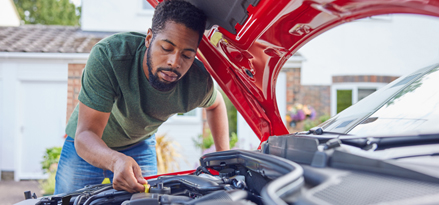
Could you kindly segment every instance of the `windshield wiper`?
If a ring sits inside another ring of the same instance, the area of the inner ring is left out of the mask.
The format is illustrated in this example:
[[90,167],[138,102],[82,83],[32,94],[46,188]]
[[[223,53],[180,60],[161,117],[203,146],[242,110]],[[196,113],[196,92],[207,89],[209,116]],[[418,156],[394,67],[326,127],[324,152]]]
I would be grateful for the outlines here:
[[306,134],[312,134],[316,135],[331,134],[340,135],[349,136],[353,136],[349,134],[336,132],[324,131],[323,128],[319,127],[314,127],[310,129]]

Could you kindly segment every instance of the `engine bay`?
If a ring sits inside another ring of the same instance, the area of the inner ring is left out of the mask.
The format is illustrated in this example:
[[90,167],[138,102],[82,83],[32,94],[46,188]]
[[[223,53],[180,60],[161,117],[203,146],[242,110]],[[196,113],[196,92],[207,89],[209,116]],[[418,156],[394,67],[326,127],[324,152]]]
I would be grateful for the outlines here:
[[154,179],[148,180],[149,187],[145,193],[131,193],[124,191],[118,191],[113,189],[111,184],[103,184],[88,186],[73,193],[62,194],[34,199],[30,198],[17,204],[39,204],[43,205],[62,204],[84,205],[111,204],[136,205],[137,204],[200,204],[216,203],[225,204],[278,204],[285,203],[281,196],[287,195],[299,190],[303,183],[303,170],[299,165],[293,162],[279,157],[268,155],[258,152],[239,150],[224,151],[226,152],[212,153],[203,156],[200,160],[201,165],[194,173],[187,175],[174,175],[160,176]]
[[293,140],[292,136],[280,136],[271,138],[260,151],[231,150],[206,154],[200,158],[200,165],[198,169],[189,174],[181,175],[165,175],[147,180],[149,185],[145,193],[132,193],[114,190],[111,184],[103,184],[88,186],[75,192],[38,198],[26,192],[27,199],[17,205],[37,204],[46,205],[86,205],[111,204],[134,205],[203,204],[311,204],[377,204],[381,203],[396,204],[417,204],[421,203],[434,204],[439,202],[439,178],[429,169],[411,166],[394,159],[375,158],[371,155],[367,156],[368,150],[363,150],[352,146],[334,142],[330,140],[322,141],[308,139],[299,137]]

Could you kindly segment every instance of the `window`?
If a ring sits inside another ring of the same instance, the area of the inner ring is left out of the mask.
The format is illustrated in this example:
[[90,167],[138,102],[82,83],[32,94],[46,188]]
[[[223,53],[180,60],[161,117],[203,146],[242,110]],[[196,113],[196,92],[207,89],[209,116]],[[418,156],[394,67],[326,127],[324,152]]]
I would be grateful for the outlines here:
[[354,83],[334,83],[331,87],[331,115],[334,115],[340,112],[361,100],[374,92],[385,85],[387,83],[367,83],[369,82]]
[[368,88],[370,89],[364,88],[359,88],[358,91],[358,101],[359,101],[371,94],[377,90],[376,88]]
[[341,90],[341,89],[336,91],[337,93],[337,113],[341,112],[343,110],[352,105],[352,90]]

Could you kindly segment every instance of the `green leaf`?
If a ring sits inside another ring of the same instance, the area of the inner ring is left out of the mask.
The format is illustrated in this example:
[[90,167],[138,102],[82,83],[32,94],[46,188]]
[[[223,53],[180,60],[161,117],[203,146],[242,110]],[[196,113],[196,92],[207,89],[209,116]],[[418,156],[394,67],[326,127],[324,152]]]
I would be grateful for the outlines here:
[[76,6],[68,0],[14,0],[17,10],[21,19],[27,24],[32,24],[55,25],[65,25],[76,26],[80,24],[81,8]]

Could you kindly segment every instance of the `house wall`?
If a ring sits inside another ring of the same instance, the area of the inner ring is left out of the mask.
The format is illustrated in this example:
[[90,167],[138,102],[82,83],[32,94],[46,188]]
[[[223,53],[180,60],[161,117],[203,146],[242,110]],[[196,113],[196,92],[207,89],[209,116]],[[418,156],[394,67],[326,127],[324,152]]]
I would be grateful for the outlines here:
[[331,85],[332,76],[339,75],[369,75],[392,76],[400,76],[411,72],[419,68],[424,67],[439,61],[439,22],[438,18],[415,15],[405,15],[399,14],[374,17],[355,21],[341,25],[326,32],[320,36],[312,40],[298,51],[306,59],[303,63],[301,81],[302,85]]
[[153,10],[143,10],[143,4],[147,0],[126,0],[122,1],[118,0],[82,0],[81,29],[85,31],[109,31],[113,32],[130,31],[134,31],[146,33],[147,29],[151,27],[151,23],[153,12]]
[[81,87],[81,83],[80,79],[81,79],[82,72],[85,66],[85,64],[68,64],[68,81],[67,96],[66,123],[67,123],[70,116],[74,109],[78,103],[78,97]]
[[291,68],[289,69],[285,68],[286,72],[287,80],[286,90],[287,102],[287,107],[291,107],[295,105],[295,103],[299,103],[305,105],[309,105],[313,107],[316,111],[317,116],[329,115],[330,111],[330,86],[308,85],[304,87],[301,83],[301,68]]
[[28,179],[43,178],[40,161],[41,163],[46,148],[61,145],[65,124],[65,112],[67,81],[66,64],[62,62],[32,61],[23,60],[15,61],[1,62],[2,66],[2,95],[0,98],[2,102],[2,115],[0,116],[2,124],[2,128],[0,133],[2,158],[0,166],[2,170],[11,171],[15,171],[15,180],[22,179]]
[[65,126],[67,98],[67,66],[69,62],[77,62],[86,59],[87,55],[79,54],[70,54],[65,55],[61,54],[9,53],[0,53],[0,147],[0,170],[10,173],[14,173],[14,180],[27,179],[34,179],[45,178],[41,168],[41,163],[46,148],[62,146]]
[[20,24],[20,18],[13,2],[13,0],[0,0],[0,26],[19,26]]
[[[286,101],[287,111],[292,110],[296,104],[311,106],[315,111],[316,120],[321,116],[330,114],[330,86],[313,85],[303,86],[301,83],[301,67],[296,67],[292,68],[284,67],[284,71],[286,74]],[[298,122],[292,123],[287,121],[287,128],[291,133],[304,130],[304,123]]]
[[2,140],[3,133],[2,133],[4,121],[3,123],[3,117],[1,117],[2,116],[4,116],[3,105],[3,100],[2,101],[1,99],[3,99],[3,76],[2,64],[0,64],[0,137],[0,142],[2,142],[0,145],[0,181],[1,181],[3,177],[2,170],[3,160],[4,162],[3,155],[3,138]]

